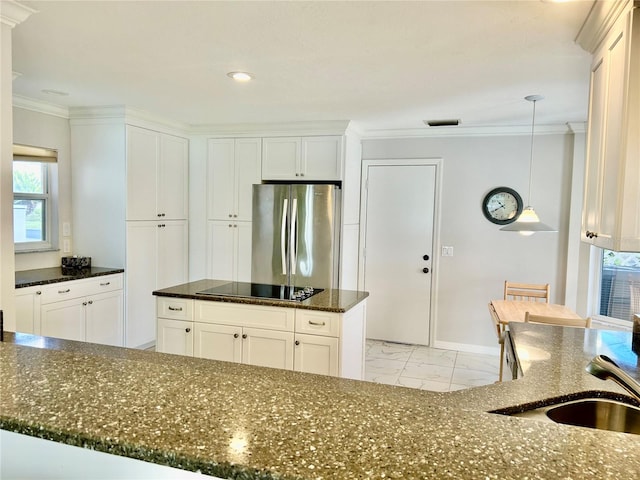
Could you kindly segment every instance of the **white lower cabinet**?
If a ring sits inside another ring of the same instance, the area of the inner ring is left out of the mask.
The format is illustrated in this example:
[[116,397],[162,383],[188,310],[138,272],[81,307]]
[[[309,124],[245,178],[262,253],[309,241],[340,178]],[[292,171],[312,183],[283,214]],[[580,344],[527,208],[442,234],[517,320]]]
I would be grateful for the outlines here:
[[40,322],[38,334],[44,336],[118,346],[123,346],[124,309],[123,305],[122,274],[89,279],[66,282],[43,286],[41,295]]
[[40,326],[41,304],[42,286],[33,286],[29,287],[19,288],[15,290],[16,314],[16,331],[21,333],[36,334],[40,334]]
[[337,376],[339,372],[339,345],[338,338],[317,335],[295,334],[295,347],[294,370],[309,373]]
[[157,297],[158,320],[158,352],[188,355],[202,358],[357,379],[364,379],[364,343],[365,301],[345,313],[338,313],[256,305]]

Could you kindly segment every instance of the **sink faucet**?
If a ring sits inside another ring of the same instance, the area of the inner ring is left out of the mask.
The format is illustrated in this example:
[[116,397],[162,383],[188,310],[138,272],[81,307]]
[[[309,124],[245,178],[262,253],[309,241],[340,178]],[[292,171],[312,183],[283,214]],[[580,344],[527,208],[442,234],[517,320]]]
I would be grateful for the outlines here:
[[615,362],[605,355],[598,355],[586,366],[586,371],[591,374],[602,380],[611,379],[620,385],[640,402],[640,384],[629,375],[621,369],[618,366]]

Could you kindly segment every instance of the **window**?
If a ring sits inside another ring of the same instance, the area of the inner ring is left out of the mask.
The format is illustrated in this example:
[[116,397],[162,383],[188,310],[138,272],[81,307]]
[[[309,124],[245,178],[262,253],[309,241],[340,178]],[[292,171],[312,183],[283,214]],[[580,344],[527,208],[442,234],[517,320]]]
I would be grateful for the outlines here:
[[53,175],[52,163],[29,160],[29,161],[13,161],[13,186],[14,198],[13,205],[14,227],[14,239],[16,251],[22,251],[45,250],[54,248],[52,231],[53,203],[51,196],[51,183]]
[[640,312],[640,299],[636,292],[640,292],[640,253],[624,252],[616,252],[604,249],[602,262],[600,293],[600,315],[631,321],[634,314]]

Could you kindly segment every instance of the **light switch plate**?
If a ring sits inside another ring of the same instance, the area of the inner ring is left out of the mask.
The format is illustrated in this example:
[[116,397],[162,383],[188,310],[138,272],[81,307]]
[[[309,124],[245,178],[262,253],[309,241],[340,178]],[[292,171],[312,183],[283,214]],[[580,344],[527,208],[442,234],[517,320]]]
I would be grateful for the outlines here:
[[442,246],[442,255],[443,257],[450,256],[448,257],[453,256],[453,246]]
[[69,222],[63,222],[63,236],[66,237],[71,236],[71,227]]
[[64,239],[63,242],[63,253],[70,253],[71,251],[71,243],[69,239]]

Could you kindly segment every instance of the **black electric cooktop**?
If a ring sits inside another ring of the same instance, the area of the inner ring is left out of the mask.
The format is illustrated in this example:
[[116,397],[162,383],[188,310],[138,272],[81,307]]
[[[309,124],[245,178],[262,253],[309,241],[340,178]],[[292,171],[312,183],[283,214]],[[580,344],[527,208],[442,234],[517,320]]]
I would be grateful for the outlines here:
[[233,296],[251,298],[264,298],[295,301],[303,301],[324,290],[320,288],[291,286],[241,282],[234,282],[196,292],[198,295],[221,296]]

